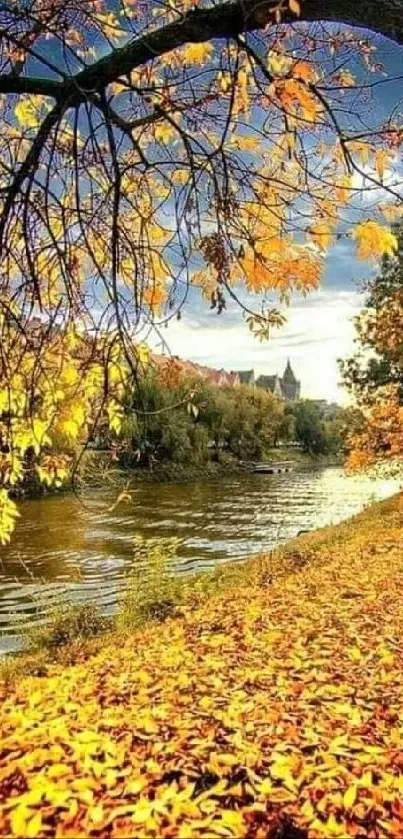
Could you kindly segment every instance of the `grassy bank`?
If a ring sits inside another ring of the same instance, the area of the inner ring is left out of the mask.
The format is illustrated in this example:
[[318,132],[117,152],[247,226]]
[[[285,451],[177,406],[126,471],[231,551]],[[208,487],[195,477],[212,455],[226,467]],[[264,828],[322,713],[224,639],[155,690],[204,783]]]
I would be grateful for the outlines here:
[[299,538],[275,553],[223,571],[208,586],[180,606],[179,614],[160,623],[150,622],[139,632],[115,634],[70,652],[73,664],[47,663],[41,676],[23,675],[24,658],[13,678],[2,683],[0,711],[0,834],[13,836],[176,837],[183,839],[230,836],[252,839],[324,839],[349,836],[394,837],[403,835],[402,778],[402,699],[403,547],[402,498],[398,497],[374,506],[348,522]]

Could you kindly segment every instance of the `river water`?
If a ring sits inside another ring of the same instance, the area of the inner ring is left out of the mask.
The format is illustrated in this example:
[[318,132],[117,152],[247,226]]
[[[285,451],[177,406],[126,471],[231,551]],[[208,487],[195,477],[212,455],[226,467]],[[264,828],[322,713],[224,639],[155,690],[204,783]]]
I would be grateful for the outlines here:
[[20,505],[21,517],[11,545],[0,549],[0,651],[17,648],[26,627],[44,621],[51,607],[71,601],[96,600],[106,613],[114,610],[125,584],[125,579],[136,561],[133,550],[133,538],[137,533],[149,538],[175,536],[181,539],[177,568],[178,573],[209,569],[228,560],[236,561],[268,549],[296,535],[300,529],[311,530],[342,520],[361,510],[367,504],[395,493],[401,488],[398,480],[373,480],[366,476],[348,477],[339,468],[326,468],[275,475],[248,474],[206,482],[191,482],[179,484],[138,484],[131,499],[109,512],[114,499],[98,489],[80,498],[67,494],[26,501]]

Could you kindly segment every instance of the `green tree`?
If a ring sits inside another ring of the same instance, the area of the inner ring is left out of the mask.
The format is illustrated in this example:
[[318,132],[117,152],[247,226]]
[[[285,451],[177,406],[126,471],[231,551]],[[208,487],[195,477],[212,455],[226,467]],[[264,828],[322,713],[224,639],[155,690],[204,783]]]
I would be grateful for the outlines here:
[[295,423],[295,438],[301,445],[304,452],[316,455],[329,453],[330,437],[326,432],[326,428],[319,407],[312,402],[304,400],[291,407],[291,411],[294,417]]
[[286,415],[284,404],[262,389],[246,386],[234,387],[217,387],[201,379],[194,379],[182,375],[173,380],[168,380],[156,371],[149,369],[134,385],[127,399],[125,417],[122,428],[123,436],[122,461],[127,465],[139,464],[149,466],[156,462],[191,463],[202,463],[212,459],[218,461],[222,451],[228,451],[232,456],[243,459],[259,459],[281,439],[288,439],[292,425],[290,417]]
[[367,281],[365,285],[366,295],[363,310],[355,320],[358,350],[352,357],[339,361],[344,386],[357,398],[359,405],[372,405],[380,388],[391,386],[396,387],[400,403],[403,403],[403,351],[402,326],[403,304],[403,224],[401,223],[393,228],[398,240],[398,250],[395,256],[383,258],[380,273]]

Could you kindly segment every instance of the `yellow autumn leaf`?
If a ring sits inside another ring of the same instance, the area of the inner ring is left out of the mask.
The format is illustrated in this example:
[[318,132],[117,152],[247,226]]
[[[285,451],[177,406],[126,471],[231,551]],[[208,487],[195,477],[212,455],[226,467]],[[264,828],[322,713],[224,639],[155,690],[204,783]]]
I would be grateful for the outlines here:
[[10,541],[11,535],[14,529],[16,518],[18,518],[20,514],[14,501],[9,496],[5,489],[0,489],[0,543],[4,545]]
[[352,807],[356,801],[357,795],[357,785],[350,785],[343,795],[343,802],[344,806],[348,809]]
[[378,177],[382,182],[385,172],[386,166],[388,165],[390,158],[388,152],[384,149],[378,149],[375,154],[375,166]]
[[115,399],[111,399],[108,403],[106,407],[107,417],[108,415],[109,428],[117,434],[119,434],[121,430],[123,417],[123,408]]
[[273,50],[269,53],[268,60],[268,67],[270,71],[273,75],[284,75],[289,72],[292,65],[292,60],[289,56]]
[[53,763],[49,768],[47,774],[49,778],[54,779],[60,778],[65,776],[70,773],[71,769],[67,764],[57,763]]
[[101,824],[104,819],[104,809],[102,804],[97,804],[89,809],[88,816],[91,822],[95,824]]
[[174,139],[176,134],[175,130],[171,124],[166,122],[161,123],[156,126],[154,134],[156,140],[164,144],[168,144]]
[[396,235],[386,227],[373,220],[367,220],[357,225],[351,233],[352,238],[357,242],[357,257],[364,259],[378,259],[384,255],[393,256],[398,247],[398,241]]
[[[225,809],[227,810],[221,810],[219,814],[219,820],[222,825],[226,828],[230,830],[232,835],[236,837],[242,836],[244,829],[245,825],[244,820],[241,813],[233,810]],[[218,826],[216,824],[215,829],[217,830]],[[223,834],[227,836],[227,833]]]
[[19,100],[14,110],[14,113],[18,121],[23,128],[37,128],[41,122],[41,111],[43,111],[45,103],[47,102],[46,98],[38,95],[33,95],[31,96],[27,96]]
[[26,824],[26,831],[25,835],[27,839],[35,839],[41,834],[42,830],[42,817],[41,812],[38,811]]
[[352,661],[356,661],[357,662],[361,661],[362,655],[361,651],[359,647],[355,646],[356,647],[351,647],[349,650],[349,657],[350,657]]
[[332,232],[328,223],[324,221],[319,221],[310,226],[309,232],[309,236],[312,241],[318,246],[320,250],[326,250],[331,244],[334,238]]
[[61,427],[62,432],[68,437],[73,440],[77,439],[80,429],[78,424],[72,419],[67,419],[62,422]]
[[187,63],[198,64],[205,64],[211,57],[213,50],[211,43],[205,42],[203,43],[191,43],[186,46],[182,52],[182,55]]
[[28,808],[23,804],[21,804],[12,811],[10,820],[12,833],[17,837],[25,837],[27,834],[27,823],[32,815],[33,811]]
[[260,787],[260,794],[263,796],[269,796],[272,794],[273,790],[273,784],[269,779],[265,778],[261,784]]

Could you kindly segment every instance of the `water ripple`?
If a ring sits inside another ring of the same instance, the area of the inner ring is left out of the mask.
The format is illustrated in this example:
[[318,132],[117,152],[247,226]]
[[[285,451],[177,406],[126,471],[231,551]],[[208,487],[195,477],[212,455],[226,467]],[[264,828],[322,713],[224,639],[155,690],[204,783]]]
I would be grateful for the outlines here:
[[267,550],[297,534],[299,530],[309,530],[337,522],[359,511],[369,502],[396,493],[400,487],[397,480],[375,482],[366,477],[346,477],[341,470],[332,468],[277,475],[248,475],[206,483],[198,482],[174,485],[143,485],[135,492],[131,503],[121,506],[112,514],[108,512],[112,499],[97,491],[85,497],[84,504],[74,496],[63,495],[28,501],[20,505],[22,517],[11,545],[0,549],[0,651],[18,647],[20,635],[34,623],[43,623],[51,608],[68,602],[97,601],[108,615],[115,609],[125,587],[131,570],[139,565],[133,553],[133,537],[140,534],[148,538],[178,536],[181,541],[176,570],[178,574],[209,570],[215,566],[230,561],[242,561],[246,556]]

